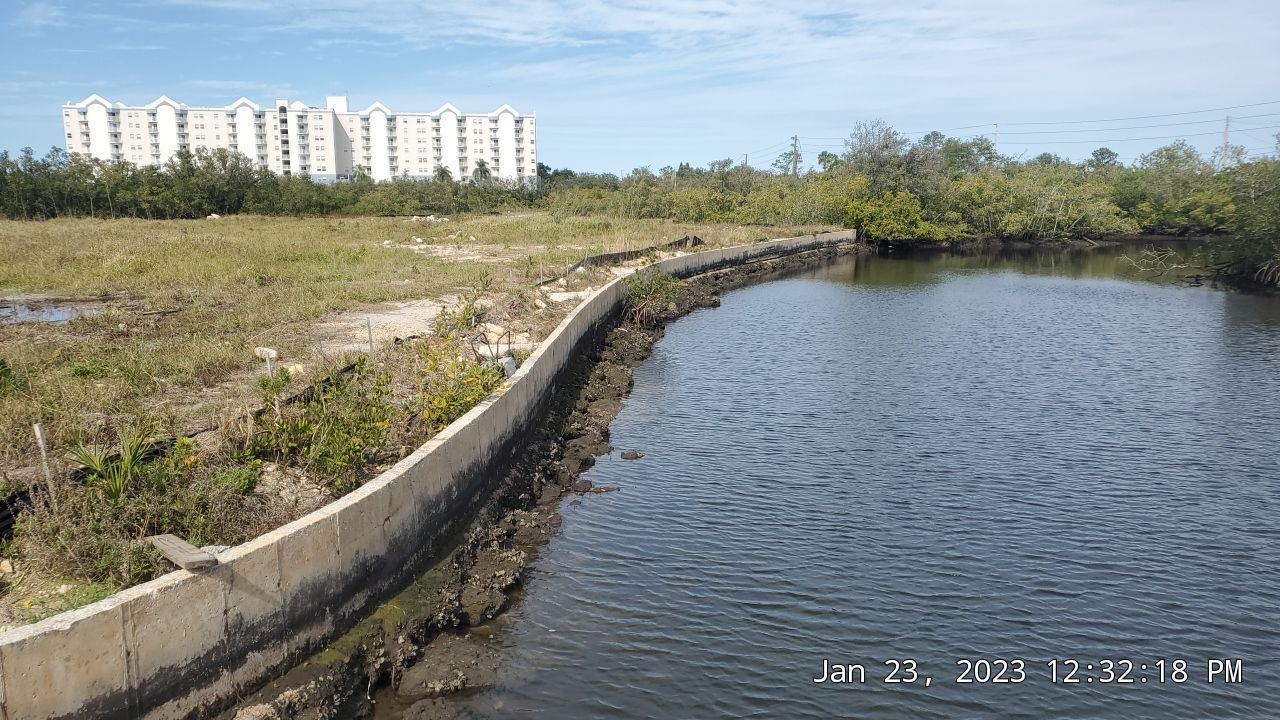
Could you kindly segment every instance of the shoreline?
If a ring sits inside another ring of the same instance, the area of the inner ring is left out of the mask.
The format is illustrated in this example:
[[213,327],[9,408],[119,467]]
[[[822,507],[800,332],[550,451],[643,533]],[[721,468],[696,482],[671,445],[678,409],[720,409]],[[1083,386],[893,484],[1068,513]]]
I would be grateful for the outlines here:
[[1098,247],[1139,246],[1147,244],[1199,242],[1210,236],[1199,234],[1175,235],[1160,233],[1137,233],[1093,238],[1063,238],[1032,240],[995,237],[963,238],[941,242],[912,240],[886,241],[871,241],[874,247],[886,247],[896,252],[918,252],[941,251],[972,252],[1037,249],[1089,249]]
[[579,354],[570,378],[556,393],[546,418],[506,473],[495,492],[464,531],[452,539],[441,559],[325,648],[241,700],[237,707],[215,717],[239,720],[284,720],[290,718],[395,717],[394,710],[418,719],[455,717],[447,695],[483,689],[496,674],[499,655],[485,641],[493,638],[492,623],[503,615],[521,587],[521,575],[559,528],[559,504],[573,496],[613,490],[595,486],[578,476],[611,450],[608,427],[630,392],[633,368],[648,358],[665,325],[697,309],[719,306],[719,294],[788,271],[820,265],[840,256],[871,251],[860,243],[849,243],[699,274],[683,282],[678,300],[648,328],[617,318]]

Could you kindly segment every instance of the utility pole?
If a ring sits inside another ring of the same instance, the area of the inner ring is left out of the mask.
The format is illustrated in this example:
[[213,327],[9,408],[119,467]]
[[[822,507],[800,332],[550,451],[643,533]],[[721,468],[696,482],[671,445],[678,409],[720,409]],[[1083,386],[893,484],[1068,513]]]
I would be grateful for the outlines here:
[[800,158],[798,144],[798,136],[793,134],[792,141],[792,155],[793,177],[798,177],[798,171],[800,162]]
[[994,123],[994,140],[993,144],[995,152],[998,156],[999,152],[999,127],[998,123]]
[[1229,139],[1230,127],[1230,117],[1229,115],[1224,118],[1224,125],[1222,146],[1217,165],[1219,169],[1224,169],[1228,166],[1230,143]]

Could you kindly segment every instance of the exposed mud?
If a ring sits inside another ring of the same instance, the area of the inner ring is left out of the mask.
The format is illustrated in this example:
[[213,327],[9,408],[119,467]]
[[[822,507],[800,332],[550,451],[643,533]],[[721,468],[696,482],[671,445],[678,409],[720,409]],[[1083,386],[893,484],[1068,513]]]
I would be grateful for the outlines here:
[[[617,489],[594,486],[579,475],[594,464],[597,457],[614,451],[609,441],[609,426],[632,387],[632,369],[650,355],[666,324],[698,308],[719,306],[721,292],[790,270],[819,265],[834,257],[865,250],[851,244],[763,261],[698,276],[683,283],[679,298],[650,326],[640,326],[623,318],[596,343],[584,351],[557,392],[548,415],[495,494],[447,556],[323,651],[248,697],[221,717],[239,720],[322,720],[361,717],[437,720],[459,717],[449,698],[493,685],[500,658],[492,637],[520,584],[521,574],[560,526],[559,505],[567,495]],[[639,460],[644,453],[628,448],[626,457]]]

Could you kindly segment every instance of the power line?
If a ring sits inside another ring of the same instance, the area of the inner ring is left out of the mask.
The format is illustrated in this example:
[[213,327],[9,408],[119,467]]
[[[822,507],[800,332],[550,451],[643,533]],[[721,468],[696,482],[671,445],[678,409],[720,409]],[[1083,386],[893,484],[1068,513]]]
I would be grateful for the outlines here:
[[[1006,122],[999,123],[1008,126],[1036,126],[1085,124],[1178,117],[1207,113],[1280,104],[1280,100],[1276,100],[1240,105],[1160,114],[1083,120]],[[903,135],[923,135],[932,132],[949,132],[993,127],[997,123],[981,123],[972,125],[923,131],[898,131]],[[1080,130],[1064,130],[1059,132],[1081,132],[1129,129],[1138,129],[1146,127],[1161,127],[1162,124],[1129,128],[1091,128]],[[1208,120],[1188,121],[1163,125],[1171,127],[1194,124],[1215,123],[1220,119],[1215,118]],[[803,137],[807,140],[842,141],[848,137]],[[1279,113],[1262,113],[1264,114],[1236,117],[1240,119],[1252,117],[1268,117]],[[1031,130],[1007,134],[1029,134]]]
[[765,147],[757,150],[750,151],[745,154],[751,155],[758,154],[780,148],[791,143],[791,137],[785,140]]
[[1080,120],[1045,122],[1013,122],[1004,124],[1011,125],[1042,125],[1065,124],[1082,124],[1104,122],[1111,122],[1181,116],[1199,114],[1270,105],[1280,104],[1280,100],[1199,110],[1152,115],[1090,120]]
[[[1107,143],[1140,141],[1147,140],[1176,139],[1191,137],[1196,137],[1221,134],[1217,131],[1200,133],[1189,133],[1166,136],[1154,136],[1134,138],[1118,138],[1075,140],[1040,140],[1025,142],[1016,142],[1012,144],[1022,145],[1047,144]],[[1274,125],[1247,129],[1245,130],[1262,130],[1280,128],[1280,125]]]
[[[1026,135],[1107,132],[1114,131],[1171,127],[1177,127],[1189,125],[1199,125],[1223,122],[1221,118],[1173,123],[1117,127],[1062,130],[1023,131],[1004,133],[1008,135]],[[1280,115],[1280,113],[1265,113],[1245,116],[1233,116],[1232,120],[1267,117],[1272,117]]]

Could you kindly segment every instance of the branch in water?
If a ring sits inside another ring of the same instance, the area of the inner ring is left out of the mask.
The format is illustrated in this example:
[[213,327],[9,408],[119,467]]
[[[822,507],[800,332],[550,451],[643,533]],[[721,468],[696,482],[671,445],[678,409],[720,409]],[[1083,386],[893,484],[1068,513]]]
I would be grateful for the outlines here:
[[1125,255],[1120,257],[1120,261],[1129,265],[1139,272],[1149,274],[1155,277],[1162,276],[1172,271],[1198,267],[1193,263],[1171,248],[1159,248],[1152,246],[1148,246],[1135,258]]

